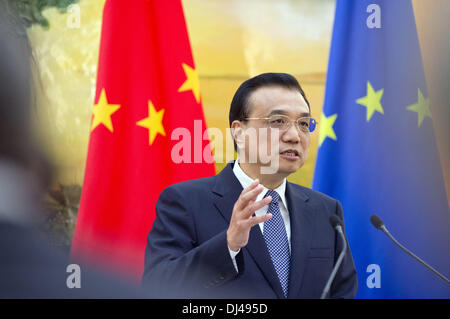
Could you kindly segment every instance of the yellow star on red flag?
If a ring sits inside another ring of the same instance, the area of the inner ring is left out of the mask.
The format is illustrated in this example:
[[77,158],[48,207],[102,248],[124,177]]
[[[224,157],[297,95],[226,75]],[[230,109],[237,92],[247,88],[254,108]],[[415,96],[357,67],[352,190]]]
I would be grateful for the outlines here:
[[152,102],[149,99],[148,106],[148,117],[141,120],[137,122],[137,125],[149,129],[149,145],[152,145],[158,133],[165,136],[165,131],[162,122],[163,117],[165,109],[161,109],[161,110],[157,112]]
[[197,103],[201,102],[200,101],[200,91],[199,80],[197,72],[195,69],[184,63],[182,63],[182,66],[184,70],[186,76],[186,80],[185,81],[178,90],[178,92],[183,92],[187,91],[192,90],[193,93]]
[[105,89],[103,87],[97,104],[94,105],[93,114],[94,117],[92,122],[91,131],[93,131],[98,125],[102,124],[111,132],[113,132],[113,127],[111,119],[112,114],[116,112],[120,108],[120,104],[108,104],[106,93]]

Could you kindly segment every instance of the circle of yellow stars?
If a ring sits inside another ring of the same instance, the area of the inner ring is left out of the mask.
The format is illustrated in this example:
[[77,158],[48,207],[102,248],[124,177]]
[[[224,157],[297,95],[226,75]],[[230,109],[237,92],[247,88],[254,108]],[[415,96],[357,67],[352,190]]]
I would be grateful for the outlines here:
[[[369,122],[377,111],[384,116],[384,110],[381,101],[384,91],[384,89],[375,90],[370,82],[368,80],[367,87],[366,96],[357,99],[356,103],[366,107],[366,121]],[[334,128],[333,128],[339,114],[333,114],[327,117],[323,112],[320,120],[321,125],[319,133],[319,148],[327,138],[337,141],[337,137]],[[420,89],[418,89],[417,103],[410,105],[405,108],[409,111],[416,112],[418,117],[418,127],[420,128],[426,117],[432,118],[429,106],[429,99],[424,97]]]
[[[114,130],[111,117],[120,109],[121,105],[117,104],[109,104],[105,88],[102,88],[99,99],[93,110],[93,118],[91,128],[91,132],[102,124],[107,129],[112,133]],[[151,100],[149,100],[148,103],[148,117],[147,117],[136,122],[136,125],[148,129],[149,139],[149,145],[152,145],[158,135],[167,136],[163,124],[163,119],[165,110],[164,108],[157,111]],[[182,67],[186,76],[186,79],[183,84],[179,87],[178,92],[182,92],[191,91],[197,103],[200,103],[200,88],[198,75],[196,70],[185,63],[182,63]]]

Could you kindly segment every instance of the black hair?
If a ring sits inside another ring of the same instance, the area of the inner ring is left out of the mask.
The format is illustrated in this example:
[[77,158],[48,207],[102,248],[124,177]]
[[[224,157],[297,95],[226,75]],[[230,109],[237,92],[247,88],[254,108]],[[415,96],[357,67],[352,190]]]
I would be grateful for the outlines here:
[[[248,101],[251,93],[262,87],[271,87],[269,86],[282,87],[288,89],[299,91],[307,104],[310,113],[310,105],[302,88],[294,76],[286,73],[263,73],[247,80],[241,84],[234,95],[230,106],[229,117],[229,124],[231,128],[232,122],[236,120],[243,121],[249,116],[250,110]],[[234,147],[236,151],[238,147],[234,141]]]

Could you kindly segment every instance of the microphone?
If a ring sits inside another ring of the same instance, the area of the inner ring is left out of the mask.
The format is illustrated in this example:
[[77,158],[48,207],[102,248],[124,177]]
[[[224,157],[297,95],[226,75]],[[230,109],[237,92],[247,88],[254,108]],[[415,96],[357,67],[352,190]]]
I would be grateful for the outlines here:
[[331,225],[338,233],[339,234],[343,244],[343,247],[341,252],[336,263],[328,280],[322,292],[320,299],[325,299],[325,298],[328,294],[331,287],[331,285],[342,262],[346,254],[347,246],[346,240],[343,232],[341,219],[337,216],[335,215],[331,215],[329,220]]
[[398,242],[389,232],[381,219],[381,218],[376,215],[371,215],[370,220],[373,226],[379,230],[380,230],[386,234],[392,241],[404,251],[413,258],[431,271],[436,275],[443,280],[448,284],[450,284],[450,281],[445,276],[441,274],[436,270],[410,251],[405,247]]

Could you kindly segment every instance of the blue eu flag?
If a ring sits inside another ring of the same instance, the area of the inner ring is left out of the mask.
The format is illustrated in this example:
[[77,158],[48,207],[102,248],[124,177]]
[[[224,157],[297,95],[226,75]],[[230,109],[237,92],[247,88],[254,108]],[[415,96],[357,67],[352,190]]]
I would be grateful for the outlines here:
[[450,286],[437,277],[398,248],[386,236],[371,225],[369,219],[372,214],[377,214],[383,219],[388,229],[398,240],[431,265],[448,277],[450,266],[449,208],[433,128],[433,115],[430,111],[430,107],[411,0],[357,1],[338,0],[336,10],[322,118],[319,122],[319,148],[314,177],[313,188],[340,200],[344,209],[346,232],[357,270],[359,284],[357,298],[450,298]]

